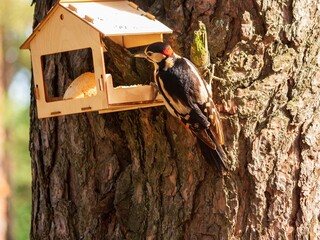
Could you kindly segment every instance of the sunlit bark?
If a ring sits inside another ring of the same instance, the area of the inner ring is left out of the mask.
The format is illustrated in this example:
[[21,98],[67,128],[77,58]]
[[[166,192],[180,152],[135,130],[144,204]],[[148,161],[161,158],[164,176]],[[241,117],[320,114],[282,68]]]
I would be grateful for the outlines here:
[[[165,39],[178,53],[188,57],[193,36],[199,20],[203,21],[207,27],[211,60],[215,65],[215,74],[224,80],[213,82],[216,103],[226,106],[221,109],[226,138],[225,148],[232,170],[227,176],[219,177],[202,157],[194,139],[163,107],[102,115],[91,113],[37,120],[34,95],[31,104],[31,139],[30,148],[32,157],[33,187],[32,239],[293,239],[320,239],[319,213],[320,144],[319,107],[320,87],[319,27],[320,13],[317,1],[293,0],[264,1],[256,0],[219,0],[205,1],[159,0],[154,1],[134,1],[145,10],[149,11],[174,30],[174,34]],[[60,71],[47,72],[51,74],[78,71],[87,67],[85,56],[76,55],[72,58],[65,56],[50,59]],[[41,21],[52,5],[51,1],[36,0],[35,23]],[[121,69],[113,69],[118,81],[129,81],[121,75]],[[129,53],[123,52],[123,59],[127,62]]]

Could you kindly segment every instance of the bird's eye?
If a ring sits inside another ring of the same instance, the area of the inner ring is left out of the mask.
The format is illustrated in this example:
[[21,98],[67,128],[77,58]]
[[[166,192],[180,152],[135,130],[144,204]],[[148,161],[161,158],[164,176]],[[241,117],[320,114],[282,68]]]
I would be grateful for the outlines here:
[[151,57],[152,56],[152,52],[149,51],[145,54],[147,54],[147,56]]

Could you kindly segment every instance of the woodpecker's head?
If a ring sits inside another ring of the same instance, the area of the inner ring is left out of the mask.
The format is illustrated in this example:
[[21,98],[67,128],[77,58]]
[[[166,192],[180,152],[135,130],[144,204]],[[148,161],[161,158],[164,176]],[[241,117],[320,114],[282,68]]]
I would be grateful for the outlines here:
[[164,60],[170,57],[174,54],[174,52],[171,47],[171,46],[165,43],[161,42],[155,42],[147,47],[144,52],[145,53],[136,54],[135,57],[145,58],[149,61],[153,63],[158,64]]

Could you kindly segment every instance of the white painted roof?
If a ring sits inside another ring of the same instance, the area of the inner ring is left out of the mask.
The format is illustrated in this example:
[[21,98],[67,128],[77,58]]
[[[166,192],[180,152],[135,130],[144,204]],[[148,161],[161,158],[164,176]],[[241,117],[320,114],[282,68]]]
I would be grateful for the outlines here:
[[61,6],[76,16],[83,20],[83,22],[88,24],[105,36],[116,36],[135,35],[158,34],[172,33],[172,30],[157,20],[148,18],[147,16],[153,16],[150,14],[145,12],[138,8],[138,6],[133,3],[128,1],[118,0],[111,1],[109,0],[99,0],[95,1],[85,0],[62,0],[55,4],[46,17],[34,30],[32,34],[28,38],[20,47],[22,49],[30,49],[30,43],[32,40],[45,24],[48,19],[54,14],[55,10]]
[[[75,2],[69,3],[65,2],[59,3],[64,7],[69,10],[70,10],[80,18],[85,18],[86,15],[94,21],[88,23],[90,24],[102,33],[107,36],[126,35],[149,34],[154,33],[172,33],[172,30],[163,24],[156,20],[152,20],[145,16],[146,12],[135,8],[129,5],[129,1],[109,1],[105,2]],[[75,7],[77,11],[72,11],[73,7]],[[72,6],[68,7],[70,3]]]

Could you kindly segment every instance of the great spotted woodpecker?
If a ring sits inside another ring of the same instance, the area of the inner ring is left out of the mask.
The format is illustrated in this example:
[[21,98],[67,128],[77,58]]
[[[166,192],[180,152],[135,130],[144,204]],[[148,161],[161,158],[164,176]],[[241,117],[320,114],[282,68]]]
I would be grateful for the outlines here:
[[188,128],[197,137],[202,153],[207,160],[213,164],[220,171],[228,169],[227,158],[225,153],[221,146],[224,144],[224,136],[219,114],[212,99],[212,92],[211,88],[203,79],[200,75],[197,69],[189,60],[178,55],[174,52],[170,45],[162,42],[157,42],[148,46],[143,53],[134,56],[144,58],[153,63],[155,68],[154,77],[158,88],[163,97],[164,102],[167,109],[172,115],[180,119],[184,126]]

